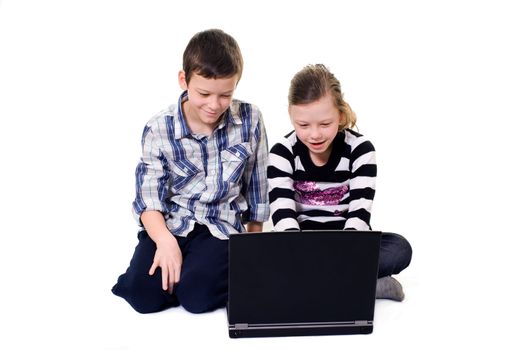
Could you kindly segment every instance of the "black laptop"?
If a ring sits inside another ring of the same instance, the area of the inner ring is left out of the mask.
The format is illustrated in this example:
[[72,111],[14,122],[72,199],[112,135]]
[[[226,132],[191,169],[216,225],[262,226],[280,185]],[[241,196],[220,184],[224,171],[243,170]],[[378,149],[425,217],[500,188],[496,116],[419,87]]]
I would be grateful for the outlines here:
[[285,232],[245,233],[231,235],[229,241],[229,291],[228,308],[229,334],[231,338],[250,337],[317,335],[352,334],[365,334],[373,332],[373,324],[380,238],[381,233],[376,231],[287,231]]

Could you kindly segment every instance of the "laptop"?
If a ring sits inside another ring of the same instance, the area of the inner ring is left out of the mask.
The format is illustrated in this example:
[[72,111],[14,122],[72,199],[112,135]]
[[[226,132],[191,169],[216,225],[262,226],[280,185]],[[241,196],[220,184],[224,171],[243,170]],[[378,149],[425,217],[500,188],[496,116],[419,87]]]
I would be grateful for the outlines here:
[[231,235],[229,241],[229,294],[227,307],[229,327],[230,338],[253,337],[318,335],[353,334],[367,334],[373,332],[373,324],[380,241],[381,231],[287,231],[283,232],[243,233]]

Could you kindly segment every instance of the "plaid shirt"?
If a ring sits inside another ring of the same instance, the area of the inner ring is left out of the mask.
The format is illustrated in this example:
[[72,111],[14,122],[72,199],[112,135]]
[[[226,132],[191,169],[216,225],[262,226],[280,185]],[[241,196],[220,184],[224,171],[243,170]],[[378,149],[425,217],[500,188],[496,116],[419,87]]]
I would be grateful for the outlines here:
[[187,98],[187,92],[183,92],[179,99],[178,105],[173,105],[156,115],[147,124],[142,135],[142,158],[136,169],[136,197],[133,203],[134,216],[141,227],[140,215],[145,211],[157,210],[163,213],[168,228],[174,235],[185,236],[192,231],[195,223],[205,224],[214,236],[221,239],[226,239],[233,233],[246,231],[241,221],[256,221],[263,222],[269,219],[269,210],[266,171],[268,154],[267,137],[260,111],[253,105],[234,99],[221,121],[210,136],[192,134],[183,116],[182,104]]

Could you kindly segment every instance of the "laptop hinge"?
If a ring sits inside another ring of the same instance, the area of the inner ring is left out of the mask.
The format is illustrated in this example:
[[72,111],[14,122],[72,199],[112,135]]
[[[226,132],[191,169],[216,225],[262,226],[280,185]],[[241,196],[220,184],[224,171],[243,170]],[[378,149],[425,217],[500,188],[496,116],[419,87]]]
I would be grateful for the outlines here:
[[253,324],[251,325],[247,323],[236,323],[230,326],[231,331],[232,330],[264,329],[273,328],[273,329],[302,328],[314,328],[319,327],[323,328],[330,327],[349,327],[372,326],[374,321],[360,320],[349,322],[338,322],[330,323],[332,322],[314,323],[292,323],[270,324]]

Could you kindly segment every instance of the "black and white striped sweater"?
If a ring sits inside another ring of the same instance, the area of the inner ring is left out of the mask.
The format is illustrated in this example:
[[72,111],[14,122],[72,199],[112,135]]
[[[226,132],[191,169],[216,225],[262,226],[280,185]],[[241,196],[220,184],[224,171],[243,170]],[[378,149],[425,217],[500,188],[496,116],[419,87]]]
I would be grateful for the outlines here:
[[349,128],[337,133],[328,162],[323,166],[316,166],[310,158],[308,149],[296,136],[295,132],[288,134],[283,141],[273,146],[270,152],[268,168],[269,194],[271,215],[275,231],[294,229],[342,229],[369,230],[372,203],[375,193],[375,179],[377,171],[374,146],[365,137]]

